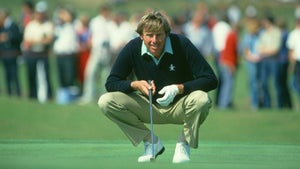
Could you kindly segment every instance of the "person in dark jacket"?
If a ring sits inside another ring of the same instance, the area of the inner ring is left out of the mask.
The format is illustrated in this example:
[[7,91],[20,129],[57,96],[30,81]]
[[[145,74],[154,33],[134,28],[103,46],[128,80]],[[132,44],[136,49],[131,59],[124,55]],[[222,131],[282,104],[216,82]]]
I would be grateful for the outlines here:
[[20,84],[18,74],[18,68],[17,59],[20,54],[21,54],[20,45],[22,41],[22,35],[20,30],[18,26],[12,19],[10,16],[9,11],[5,9],[0,9],[0,58],[2,59],[4,68],[6,84],[6,91],[9,96],[15,95],[16,96],[21,96]]
[[[190,147],[194,148],[198,148],[198,134],[199,128],[206,118],[212,105],[208,92],[216,88],[218,83],[215,74],[210,66],[196,47],[188,39],[183,36],[171,33],[170,27],[165,15],[157,11],[153,11],[142,17],[137,27],[137,32],[140,36],[130,41],[122,50],[118,56],[106,81],[106,88],[108,92],[100,97],[98,104],[102,112],[111,120],[116,123],[130,140],[135,147],[143,140],[145,146],[144,153],[138,158],[138,162],[151,162],[152,152],[151,148],[154,143],[156,157],[164,152],[164,146],[158,136],[154,135],[154,142],[152,142],[151,132],[144,124],[150,122],[148,91],[152,91],[152,99],[153,123],[158,124],[179,124],[183,125],[183,129],[178,138],[173,159],[173,163],[180,163],[190,161]],[[128,77],[133,71],[136,80],[129,79]]]

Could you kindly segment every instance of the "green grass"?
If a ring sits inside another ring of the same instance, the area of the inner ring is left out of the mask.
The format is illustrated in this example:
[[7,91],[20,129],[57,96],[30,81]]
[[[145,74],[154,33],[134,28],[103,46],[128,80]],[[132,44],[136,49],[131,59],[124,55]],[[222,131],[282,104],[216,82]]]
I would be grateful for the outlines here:
[[163,155],[159,156],[155,162],[142,164],[137,163],[137,158],[141,152],[141,147],[133,148],[122,141],[101,141],[95,142],[91,141],[57,140],[38,140],[33,141],[0,141],[0,168],[11,169],[63,169],[67,168],[78,169],[115,168],[137,169],[140,168],[156,168],[163,169],[171,168],[173,169],[182,168],[223,169],[287,169],[294,169],[298,168],[300,155],[300,145],[277,145],[255,144],[240,144],[213,142],[207,142],[201,143],[199,149],[191,151],[191,162],[186,164],[172,164],[174,144],[169,141],[166,142],[166,151]]
[[181,129],[181,125],[155,125],[154,130],[160,136],[166,147],[166,151],[155,163],[147,164],[137,164],[137,157],[143,152],[143,144],[139,145],[137,148],[133,147],[116,125],[107,119],[99,110],[96,104],[81,106],[74,104],[62,106],[54,102],[43,104],[25,99],[0,97],[0,169],[61,169],[70,168],[74,169],[121,168],[133,169],[138,168],[158,168],[162,169],[173,168],[186,168],[229,169],[270,169],[298,168],[300,153],[300,137],[299,133],[300,123],[300,115],[297,111],[279,110],[269,111],[265,110],[256,112],[240,109],[232,111],[225,111],[212,108],[209,116],[200,129],[200,144],[198,149],[191,151],[192,162],[185,164],[175,165],[171,163],[177,136]]
[[[95,103],[87,106],[80,106],[76,104],[72,104],[63,106],[54,103],[41,104],[37,102],[24,99],[20,99],[0,97],[0,105],[1,109],[0,118],[0,139],[94,139],[98,140],[105,139],[114,140],[112,139],[124,140],[125,137],[118,127],[106,118],[100,111]],[[244,110],[225,111],[212,108],[210,114],[200,130],[201,139],[210,141],[259,142],[293,144],[300,144],[300,135],[298,133],[300,126],[300,114],[295,111],[285,110],[263,110],[256,112]],[[163,138],[169,140],[176,139],[181,129],[181,125],[155,125],[155,131]]]

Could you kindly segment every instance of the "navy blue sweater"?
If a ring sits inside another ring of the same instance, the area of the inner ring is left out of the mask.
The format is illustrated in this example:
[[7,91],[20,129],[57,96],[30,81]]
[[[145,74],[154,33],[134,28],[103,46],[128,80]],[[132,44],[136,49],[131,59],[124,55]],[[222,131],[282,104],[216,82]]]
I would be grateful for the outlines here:
[[[153,96],[155,101],[159,96],[157,92],[165,86],[175,84],[184,84],[184,93],[176,96],[175,100],[177,100],[183,96],[197,90],[201,90],[207,92],[216,88],[218,83],[215,75],[211,67],[195,47],[188,39],[181,35],[173,34],[169,35],[172,44],[173,54],[165,53],[158,66],[148,54],[141,55],[142,40],[138,37],[130,41],[122,50],[117,58],[107,79],[106,84],[106,88],[108,92],[118,91],[126,93],[129,93],[134,91],[129,84],[133,81],[128,79],[128,76],[133,72],[138,80],[154,80],[156,87],[156,92]],[[174,69],[170,69],[171,65]]]
[[20,51],[20,45],[22,41],[22,35],[20,30],[16,23],[13,22],[8,28],[6,28],[0,27],[0,33],[7,33],[8,37],[8,39],[6,41],[2,42],[0,42],[0,50],[3,51]]

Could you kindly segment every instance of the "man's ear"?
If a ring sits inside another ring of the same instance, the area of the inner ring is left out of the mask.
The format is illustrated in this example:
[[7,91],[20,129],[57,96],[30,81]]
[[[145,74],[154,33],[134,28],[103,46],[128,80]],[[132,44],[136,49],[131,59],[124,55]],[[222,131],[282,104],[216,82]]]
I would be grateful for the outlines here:
[[141,36],[140,34],[140,39],[143,40],[142,34]]

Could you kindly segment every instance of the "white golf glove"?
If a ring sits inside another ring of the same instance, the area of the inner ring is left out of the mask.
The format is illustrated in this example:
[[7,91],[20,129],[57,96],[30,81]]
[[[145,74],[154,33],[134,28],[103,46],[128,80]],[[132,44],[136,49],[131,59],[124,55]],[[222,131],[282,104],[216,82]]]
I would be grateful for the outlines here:
[[158,98],[156,101],[162,106],[167,106],[172,102],[175,97],[179,92],[179,90],[177,86],[175,85],[168,85],[170,86],[166,86],[161,89],[158,93],[162,95],[163,94],[165,95],[161,98]]

